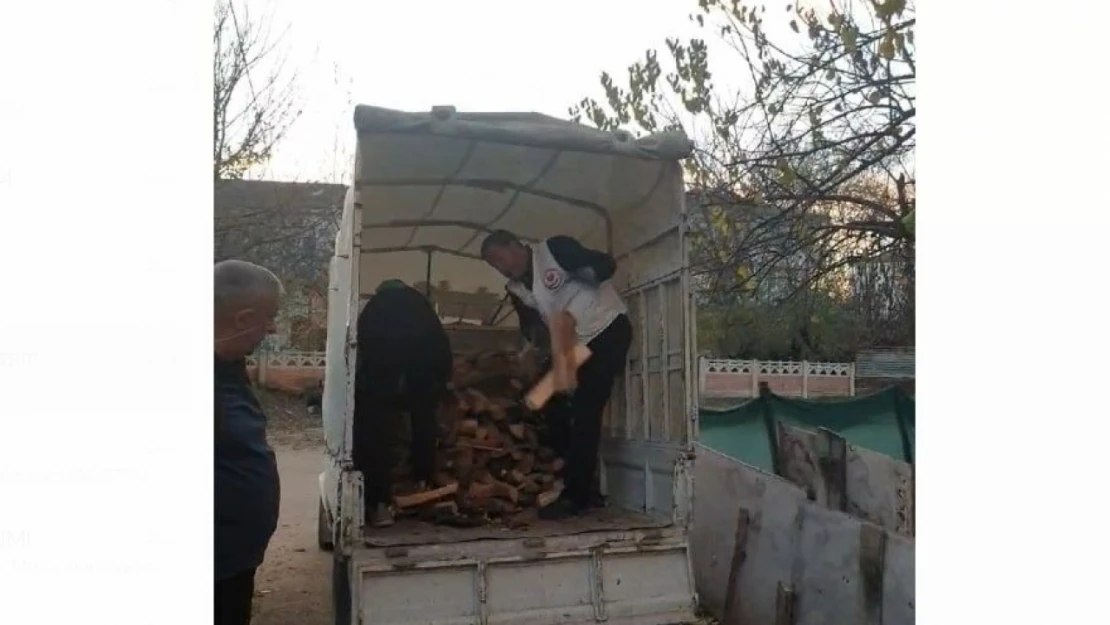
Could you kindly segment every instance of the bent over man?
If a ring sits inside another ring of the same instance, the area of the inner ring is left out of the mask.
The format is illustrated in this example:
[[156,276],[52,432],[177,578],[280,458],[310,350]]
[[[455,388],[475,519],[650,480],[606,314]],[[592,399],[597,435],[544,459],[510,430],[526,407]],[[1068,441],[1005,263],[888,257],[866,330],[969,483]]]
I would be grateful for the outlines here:
[[608,254],[587,248],[570,236],[554,236],[533,246],[526,245],[510,232],[498,230],[487,236],[481,247],[482,258],[509,280],[506,287],[518,315],[524,336],[531,341],[538,335],[536,326],[542,323],[549,331],[554,318],[565,311],[573,318],[576,338],[591,350],[592,356],[577,370],[577,386],[567,402],[556,404],[546,412],[553,445],[566,461],[564,472],[565,490],[559,501],[540,510],[543,518],[558,518],[576,514],[589,507],[600,442],[602,417],[616,378],[624,371],[632,330],[625,304],[610,281],[616,269],[615,260]]
[[437,408],[446,393],[453,365],[449,339],[433,306],[422,293],[397,280],[389,280],[382,283],[360,313],[357,328],[357,355],[352,458],[355,468],[363,473],[367,523],[379,527],[390,525],[393,519],[389,506],[391,496],[392,442],[396,435],[393,416],[400,411],[409,412],[412,432],[411,456],[415,478],[428,484],[434,480],[438,431]]
[[214,378],[215,414],[215,624],[220,625],[246,625],[250,623],[255,573],[262,561],[278,520],[280,487],[275,455],[266,438],[266,417],[251,387],[244,361],[275,328],[274,322],[284,290],[276,276],[262,267],[242,261],[230,260],[215,264],[214,290],[215,370]]

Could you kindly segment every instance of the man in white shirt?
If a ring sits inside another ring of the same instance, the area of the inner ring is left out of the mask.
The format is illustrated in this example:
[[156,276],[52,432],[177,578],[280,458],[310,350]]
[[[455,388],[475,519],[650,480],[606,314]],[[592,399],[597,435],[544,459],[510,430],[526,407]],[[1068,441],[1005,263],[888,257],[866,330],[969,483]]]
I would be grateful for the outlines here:
[[510,232],[499,230],[488,235],[481,245],[482,258],[509,280],[506,288],[519,318],[523,334],[530,343],[536,343],[558,314],[566,311],[573,318],[576,338],[591,350],[592,356],[577,370],[577,386],[567,402],[554,404],[546,414],[554,448],[565,459],[564,480],[566,488],[558,502],[541,509],[541,517],[558,518],[574,515],[589,507],[601,436],[601,420],[616,378],[624,371],[632,332],[626,306],[610,281],[616,269],[615,260],[608,254],[586,248],[569,236],[555,236],[533,246],[526,245]]

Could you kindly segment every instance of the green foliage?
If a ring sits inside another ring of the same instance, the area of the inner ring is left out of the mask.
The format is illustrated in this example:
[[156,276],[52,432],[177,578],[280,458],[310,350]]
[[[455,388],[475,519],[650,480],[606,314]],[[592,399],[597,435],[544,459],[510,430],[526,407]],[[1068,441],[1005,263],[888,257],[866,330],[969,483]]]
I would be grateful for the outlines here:
[[846,304],[826,296],[801,306],[784,307],[748,298],[737,299],[731,302],[706,303],[699,306],[697,314],[698,348],[721,357],[754,358],[764,360],[846,361],[852,359],[862,334],[866,331]]

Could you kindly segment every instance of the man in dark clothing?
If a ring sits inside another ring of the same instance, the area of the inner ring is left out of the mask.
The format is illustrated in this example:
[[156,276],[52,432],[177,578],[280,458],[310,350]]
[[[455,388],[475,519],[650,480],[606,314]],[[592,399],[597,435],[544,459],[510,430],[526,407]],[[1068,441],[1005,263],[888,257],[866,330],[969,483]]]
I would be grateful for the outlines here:
[[215,414],[215,624],[220,625],[245,625],[250,622],[255,572],[263,560],[270,539],[277,525],[280,489],[275,457],[266,437],[266,420],[247,375],[245,357],[256,349],[266,335],[274,331],[274,321],[283,291],[280,281],[268,270],[250,263],[232,260],[216,264],[214,284],[215,306],[215,359],[214,382]]
[[435,309],[422,293],[395,279],[382,283],[360,313],[357,328],[357,355],[352,458],[355,468],[363,473],[367,520],[370,525],[380,527],[392,524],[393,518],[389,506],[391,498],[392,441],[396,438],[392,416],[398,412],[409,412],[412,434],[411,456],[415,479],[428,484],[434,481],[438,432],[437,409],[446,392],[453,365],[453,358],[449,338]]
[[575,514],[591,506],[594,499],[594,482],[601,435],[601,420],[616,378],[624,372],[632,331],[625,304],[610,281],[616,270],[616,261],[608,254],[586,248],[576,239],[566,236],[555,236],[533,246],[526,245],[508,231],[494,231],[482,242],[482,257],[510,281],[506,286],[526,339],[532,342],[550,332],[551,319],[565,311],[573,318],[577,340],[591,349],[592,355],[577,371],[577,386],[567,401],[554,401],[545,412],[553,447],[566,461],[564,472],[566,490],[556,503],[541,510],[541,517],[557,518]]

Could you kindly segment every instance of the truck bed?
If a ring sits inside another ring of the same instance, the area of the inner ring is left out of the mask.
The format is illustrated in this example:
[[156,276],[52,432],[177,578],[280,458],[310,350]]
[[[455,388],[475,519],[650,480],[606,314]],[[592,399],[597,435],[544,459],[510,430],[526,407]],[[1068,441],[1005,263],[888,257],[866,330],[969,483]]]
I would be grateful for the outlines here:
[[466,528],[439,525],[412,519],[399,519],[394,525],[384,528],[366,528],[364,538],[367,546],[382,547],[463,542],[481,540],[515,538],[543,538],[599,531],[613,531],[660,528],[670,525],[669,519],[659,519],[648,515],[610,507],[592,510],[584,514],[566,519],[555,521],[540,520],[525,528],[511,529],[500,525]]

